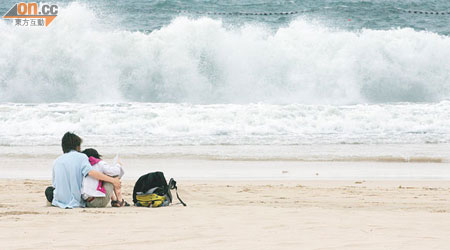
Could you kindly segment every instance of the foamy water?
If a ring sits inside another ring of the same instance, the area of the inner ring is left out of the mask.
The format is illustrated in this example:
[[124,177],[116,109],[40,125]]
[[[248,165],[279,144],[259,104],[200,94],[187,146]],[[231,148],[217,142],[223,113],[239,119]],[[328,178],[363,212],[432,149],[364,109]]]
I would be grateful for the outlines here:
[[241,25],[226,25],[221,20],[208,17],[194,17],[178,16],[165,26],[150,33],[124,30],[112,24],[106,25],[93,10],[82,4],[73,3],[61,9],[59,17],[46,29],[30,29],[15,27],[5,21],[0,21],[0,102],[23,102],[27,103],[72,102],[94,103],[103,102],[158,102],[207,104],[220,103],[235,103],[239,104],[256,103],[287,104],[291,103],[314,104],[342,104],[405,102],[437,102],[450,99],[450,37],[432,32],[418,31],[409,28],[393,28],[386,30],[361,29],[356,31],[329,27],[323,22],[311,20],[299,16],[284,26],[274,29],[263,24],[249,23]]
[[[101,147],[122,146],[140,147],[165,145],[169,147],[222,145],[253,146],[241,155],[232,154],[231,159],[263,159],[265,154],[271,159],[314,160],[315,152],[297,155],[295,146],[287,156],[280,147],[288,145],[412,145],[439,145],[439,153],[450,140],[450,39],[441,28],[422,30],[407,25],[358,29],[333,25],[325,19],[302,15],[294,16],[289,20],[280,18],[276,26],[264,21],[230,21],[222,18],[200,15],[178,14],[151,32],[141,29],[130,29],[88,5],[76,2],[62,5],[55,21],[47,28],[20,28],[0,19],[0,146],[58,145],[65,131],[73,131],[82,136],[87,144]],[[368,160],[407,161],[421,150],[406,154],[364,153],[355,155],[351,150],[335,155],[319,154],[318,160]],[[438,161],[449,158],[429,151],[418,156],[417,161]],[[278,149],[271,154],[259,152],[257,145],[268,145]],[[212,156],[207,152],[205,157],[228,158],[226,151],[220,150]],[[192,153],[197,157],[204,157],[203,153]],[[437,26],[444,21],[433,20]]]
[[450,143],[450,102],[439,103],[419,104],[408,103],[396,104],[350,105],[346,106],[289,104],[289,105],[254,104],[245,105],[229,104],[203,105],[181,104],[134,103],[112,104],[76,104],[72,103],[54,104],[0,104],[0,145],[59,145],[61,136],[67,131],[73,131],[89,139],[90,144],[110,146],[117,145],[238,145],[293,145],[316,144],[384,144],[401,143],[405,144]]

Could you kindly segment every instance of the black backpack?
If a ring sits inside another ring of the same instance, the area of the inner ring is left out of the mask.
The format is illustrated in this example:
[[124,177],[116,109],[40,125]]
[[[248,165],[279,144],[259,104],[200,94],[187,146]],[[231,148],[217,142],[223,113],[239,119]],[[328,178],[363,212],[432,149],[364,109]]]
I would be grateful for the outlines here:
[[[133,191],[133,203],[137,206],[143,206],[137,199],[137,195],[147,194],[147,195],[151,194],[155,194],[159,196],[166,197],[165,199],[168,204],[172,203],[172,195],[170,190],[175,189],[177,197],[180,202],[183,206],[187,206],[181,199],[178,194],[177,189],[176,182],[172,177],[168,184],[165,177],[162,172],[151,172],[140,177],[135,184]],[[152,202],[150,200],[150,204],[145,204],[144,206],[151,206]]]

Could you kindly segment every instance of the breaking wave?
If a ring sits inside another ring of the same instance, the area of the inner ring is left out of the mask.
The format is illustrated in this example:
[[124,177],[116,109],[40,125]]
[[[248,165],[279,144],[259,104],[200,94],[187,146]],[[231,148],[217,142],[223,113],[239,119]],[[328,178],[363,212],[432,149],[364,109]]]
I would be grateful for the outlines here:
[[18,28],[5,21],[0,21],[0,102],[32,102],[36,103],[65,102],[101,103],[106,102],[162,102],[206,104],[219,103],[261,103],[284,104],[292,103],[313,104],[343,104],[405,102],[437,102],[450,99],[450,38],[439,34],[407,28],[386,30],[373,30],[347,31],[328,27],[322,23],[299,18],[276,30],[255,24],[236,26],[225,25],[221,20],[203,17],[194,19],[182,16],[173,19],[170,24],[150,33],[128,31],[102,24],[94,11],[79,3],[73,3],[61,9],[60,14],[49,27],[36,29]]

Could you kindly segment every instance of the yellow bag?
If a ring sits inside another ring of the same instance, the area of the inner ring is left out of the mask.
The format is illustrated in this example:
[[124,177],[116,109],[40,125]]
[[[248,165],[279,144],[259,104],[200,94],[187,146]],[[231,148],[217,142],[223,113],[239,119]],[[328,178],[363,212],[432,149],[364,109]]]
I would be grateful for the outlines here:
[[136,197],[137,201],[137,206],[154,207],[159,207],[165,204],[166,198],[165,196],[161,196],[153,193],[154,194],[137,194]]

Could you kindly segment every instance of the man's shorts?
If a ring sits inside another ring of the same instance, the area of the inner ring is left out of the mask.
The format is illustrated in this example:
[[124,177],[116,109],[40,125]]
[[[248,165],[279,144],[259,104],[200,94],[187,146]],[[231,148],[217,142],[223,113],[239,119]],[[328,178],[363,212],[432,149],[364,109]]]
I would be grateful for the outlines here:
[[106,193],[105,197],[96,197],[90,202],[86,202],[86,206],[89,207],[95,207],[99,208],[102,207],[106,207],[109,203],[111,201],[111,197],[113,193],[114,188],[112,183],[107,182],[103,182],[103,186],[105,189]]

